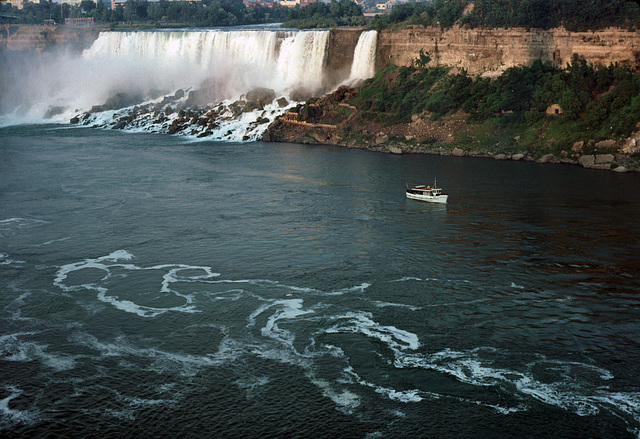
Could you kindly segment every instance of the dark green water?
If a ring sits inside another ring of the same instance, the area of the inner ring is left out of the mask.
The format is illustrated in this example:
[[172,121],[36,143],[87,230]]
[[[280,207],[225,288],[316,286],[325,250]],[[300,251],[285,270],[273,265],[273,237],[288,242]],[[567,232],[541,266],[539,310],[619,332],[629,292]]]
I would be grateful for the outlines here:
[[[179,138],[42,125],[0,128],[0,435],[27,437],[333,437],[363,438],[526,437],[616,438],[640,436],[640,175],[590,171],[576,167],[449,157],[387,155],[332,147],[255,143],[191,142]],[[405,199],[405,183],[432,183],[434,176],[450,195],[445,207]]]

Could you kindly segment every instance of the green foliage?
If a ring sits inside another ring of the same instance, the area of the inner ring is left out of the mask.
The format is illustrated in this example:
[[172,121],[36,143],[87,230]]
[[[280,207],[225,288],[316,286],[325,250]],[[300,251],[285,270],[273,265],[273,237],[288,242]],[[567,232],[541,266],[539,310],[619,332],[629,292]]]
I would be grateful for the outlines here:
[[362,9],[359,5],[349,0],[331,0],[331,3],[312,3],[300,8],[291,9],[287,19],[283,24],[284,27],[303,29],[314,28],[323,28],[339,26],[357,26],[364,25],[365,21]]
[[[529,67],[515,67],[508,69],[497,79],[471,78],[463,71],[452,75],[446,68],[406,67],[390,66],[365,82],[350,102],[360,108],[364,118],[386,125],[409,122],[412,115],[428,113],[433,120],[462,110],[468,113],[468,120],[499,131],[505,138],[499,142],[505,148],[514,146],[512,138],[516,132],[527,132],[527,128],[546,126],[555,148],[565,148],[580,140],[596,140],[627,137],[635,130],[640,120],[640,75],[620,66],[594,66],[575,56],[565,70],[557,69],[548,62],[536,61]],[[546,110],[551,104],[559,104],[562,114],[547,115]],[[535,142],[536,137],[530,133],[530,140],[523,140],[518,145]]]
[[369,23],[369,27],[378,30],[392,26],[399,23],[413,25],[451,27],[462,18],[462,13],[469,0],[435,0],[431,2],[412,2],[400,4],[394,7],[389,14],[384,14],[376,15]]
[[[435,0],[428,3],[406,3],[396,6],[389,14],[375,16],[369,26],[377,30],[400,24],[405,25],[439,26],[447,28],[457,24],[462,26],[492,28],[522,27],[547,29],[559,26],[564,26],[571,31],[583,31],[599,29],[613,26],[633,28],[640,27],[640,8],[636,2],[623,0]],[[465,7],[472,4],[473,8],[464,15]]]
[[2,11],[19,15],[18,23],[39,24],[45,19],[51,18],[60,23],[63,18],[93,17],[96,22],[115,23],[127,22],[138,25],[146,23],[154,24],[154,27],[176,24],[191,26],[204,27],[267,23],[284,21],[290,12],[290,9],[279,5],[269,8],[258,5],[245,6],[241,0],[206,0],[194,3],[162,0],[155,2],[144,0],[128,0],[125,5],[119,5],[113,10],[108,9],[102,1],[83,0],[80,4],[75,5],[63,4],[61,17],[61,8],[59,4],[48,1],[44,1],[38,4],[29,2],[25,3],[24,9],[20,10],[9,5],[2,5]]

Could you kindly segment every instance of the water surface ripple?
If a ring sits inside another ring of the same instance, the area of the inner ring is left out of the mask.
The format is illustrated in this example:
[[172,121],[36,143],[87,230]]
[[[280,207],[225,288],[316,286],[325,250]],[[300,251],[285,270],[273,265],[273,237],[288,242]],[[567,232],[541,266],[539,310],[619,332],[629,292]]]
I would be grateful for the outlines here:
[[[396,156],[332,147],[257,143],[190,142],[177,138],[40,125],[0,128],[0,431],[3,436],[65,436],[296,437],[412,438],[419,437],[640,437],[640,327],[638,323],[640,304],[640,177],[571,167],[434,156]],[[430,183],[435,176],[450,195],[446,207],[404,199],[405,183]]]

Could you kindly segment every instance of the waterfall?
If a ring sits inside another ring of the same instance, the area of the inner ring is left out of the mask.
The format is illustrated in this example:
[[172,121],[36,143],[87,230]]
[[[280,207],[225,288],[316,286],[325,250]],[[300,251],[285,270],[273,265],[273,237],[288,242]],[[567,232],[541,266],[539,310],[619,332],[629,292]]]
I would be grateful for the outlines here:
[[[266,126],[295,102],[329,91],[324,89],[329,40],[329,30],[304,31],[219,29],[215,30],[102,32],[90,47],[80,55],[54,53],[34,60],[32,65],[10,76],[12,88],[0,96],[0,113],[7,108],[24,120],[80,123],[90,126],[154,132],[178,133],[190,136],[230,140],[248,140],[259,138]],[[361,33],[355,51],[353,65],[348,83],[373,76],[377,34],[374,30]]]
[[111,59],[116,62],[134,61],[138,64],[152,66],[159,71],[154,73],[159,76],[155,82],[156,88],[182,88],[197,87],[204,81],[219,83],[225,90],[219,90],[220,94],[227,97],[244,92],[253,87],[267,87],[275,90],[276,94],[286,96],[291,90],[303,88],[315,93],[322,82],[323,68],[327,49],[328,31],[311,31],[297,32],[254,30],[240,30],[228,31],[214,30],[210,31],[150,32],[104,32],[83,55],[86,60]]
[[363,31],[360,36],[354,51],[354,57],[349,78],[346,83],[350,84],[373,77],[375,73],[375,66],[377,43],[377,31]]

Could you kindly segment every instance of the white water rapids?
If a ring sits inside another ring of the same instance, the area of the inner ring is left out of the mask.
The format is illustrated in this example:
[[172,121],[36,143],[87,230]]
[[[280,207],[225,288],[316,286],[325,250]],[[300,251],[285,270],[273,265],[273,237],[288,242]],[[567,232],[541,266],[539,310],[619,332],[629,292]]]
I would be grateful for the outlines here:
[[[239,114],[230,110],[221,118],[221,124],[206,131],[206,138],[233,140],[249,140],[257,138],[271,121],[293,103],[323,93],[340,84],[350,84],[373,76],[377,35],[375,31],[363,31],[357,44],[349,76],[330,84],[325,73],[329,43],[329,31],[237,30],[203,30],[199,31],[159,31],[103,32],[90,47],[80,55],[60,55],[41,57],[37,63],[24,63],[8,73],[15,87],[0,96],[0,111],[5,113],[3,124],[47,119],[56,122],[66,123],[75,116],[84,115],[82,122],[89,126],[113,127],[127,115],[136,114],[135,123],[128,123],[124,129],[157,132],[170,132],[169,125],[177,116],[158,117],[169,105],[172,111],[190,105],[189,93],[199,90],[197,106],[211,108],[220,105],[228,109],[231,104],[243,99],[248,92],[257,88],[272,90],[276,98],[255,110],[246,110]],[[118,106],[104,107],[105,103],[118,94],[127,98]],[[202,131],[181,134],[205,137]]]

